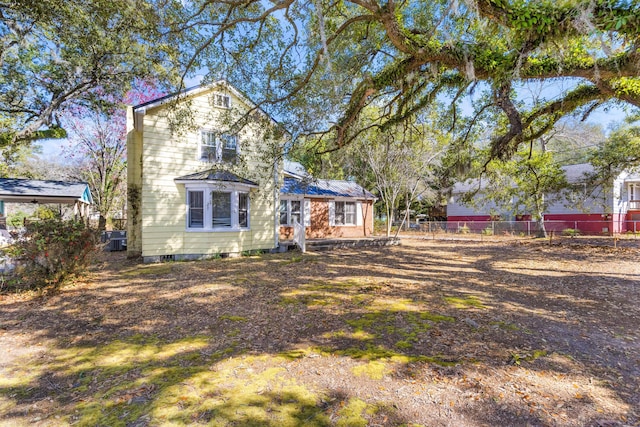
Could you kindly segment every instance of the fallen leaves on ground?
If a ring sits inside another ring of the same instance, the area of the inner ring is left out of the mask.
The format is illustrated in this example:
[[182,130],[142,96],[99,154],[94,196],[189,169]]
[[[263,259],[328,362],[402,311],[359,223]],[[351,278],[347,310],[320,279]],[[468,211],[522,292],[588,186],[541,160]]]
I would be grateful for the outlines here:
[[0,305],[0,424],[13,425],[292,425],[429,425],[482,426],[486,425],[611,426],[637,425],[640,420],[640,347],[638,339],[640,256],[630,244],[606,249],[583,242],[571,245],[502,241],[463,242],[404,239],[401,246],[316,253],[269,254],[234,259],[142,265],[125,259],[122,253],[106,253],[88,279],[50,295],[2,295]]

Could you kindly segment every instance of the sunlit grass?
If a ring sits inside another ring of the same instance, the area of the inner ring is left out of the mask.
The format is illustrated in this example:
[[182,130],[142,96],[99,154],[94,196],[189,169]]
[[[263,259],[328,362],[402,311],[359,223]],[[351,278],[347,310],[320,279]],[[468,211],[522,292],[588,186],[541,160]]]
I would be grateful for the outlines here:
[[353,371],[354,375],[359,376],[365,376],[373,380],[382,380],[384,376],[388,374],[391,370],[388,364],[381,360],[375,360],[355,367],[354,366]]
[[[425,386],[462,397],[481,394],[471,387],[460,392],[460,382],[477,375],[478,384],[495,382],[494,376],[502,377],[502,384],[527,384],[529,393],[554,411],[558,404],[583,408],[610,420],[632,412],[618,393],[614,381],[587,371],[578,356],[560,355],[542,344],[508,348],[501,342],[487,342],[489,356],[466,342],[477,338],[486,331],[507,337],[528,335],[526,320],[493,314],[502,309],[527,314],[535,308],[541,318],[555,313],[545,307],[528,307],[526,302],[510,301],[511,307],[483,287],[472,288],[467,280],[459,287],[444,285],[430,288],[434,274],[411,278],[405,270],[396,277],[349,276],[348,272],[338,270],[338,275],[323,269],[317,276],[306,270],[293,281],[271,282],[265,259],[245,259],[246,268],[224,271],[217,264],[193,263],[204,277],[180,281],[181,263],[128,267],[122,289],[113,290],[123,297],[112,300],[113,305],[141,303],[146,288],[171,290],[169,297],[153,299],[153,311],[169,319],[175,315],[198,315],[192,329],[180,320],[168,326],[172,330],[149,329],[158,335],[125,335],[130,331],[141,331],[126,324],[120,333],[117,314],[104,310],[84,315],[85,304],[60,305],[60,313],[104,329],[85,337],[75,332],[51,339],[37,351],[0,368],[0,415],[0,425],[21,426],[39,422],[44,425],[124,425],[306,426],[413,425],[402,402],[396,418],[384,423],[387,415],[394,415],[394,391],[406,388],[407,396],[424,395]],[[483,385],[481,398],[516,408],[527,403],[517,388],[498,392]],[[298,254],[269,263],[269,267],[308,268],[308,256]],[[252,286],[270,285],[264,300],[238,299],[237,295],[251,295]],[[461,319],[468,316],[480,323],[482,331],[470,331]],[[499,358],[488,370],[484,357]],[[385,392],[370,392],[361,386],[369,384]],[[540,415],[539,422],[553,425],[553,419]],[[272,335],[280,346],[273,346],[264,337]],[[631,331],[614,338],[632,340]],[[240,265],[237,260],[221,260],[226,265]],[[482,400],[471,410],[484,411]],[[460,310],[488,310],[464,315]],[[211,306],[216,308],[208,318],[205,313]],[[249,310],[252,303],[262,304],[254,311]],[[175,304],[179,295],[185,304]],[[203,310],[189,311],[198,304]],[[39,343],[36,333],[29,338]],[[250,340],[264,333],[254,344]],[[542,406],[533,409],[543,415]],[[349,390],[342,394],[341,384]],[[320,256],[312,258],[320,265]]]
[[133,277],[151,275],[162,275],[170,273],[174,268],[172,263],[163,263],[161,264],[150,264],[138,265],[131,269],[121,272],[121,275],[125,277]]
[[151,410],[154,420],[164,425],[187,425],[197,420],[214,425],[253,425],[296,426],[303,417],[309,425],[328,425],[328,420],[317,404],[321,397],[285,375],[285,369],[274,365],[283,362],[281,357],[260,356],[229,359],[217,364],[215,370],[202,371],[185,380],[164,389],[157,398]]
[[[34,382],[48,372],[56,372],[52,380],[64,384],[65,392],[84,397],[74,404],[74,410],[59,419],[62,424],[70,423],[81,426],[108,425],[123,425],[142,422],[165,425],[188,425],[201,422],[216,425],[325,426],[330,424],[319,403],[322,396],[289,377],[281,364],[293,359],[287,356],[240,356],[227,358],[225,348],[212,353],[203,350],[211,344],[202,337],[187,337],[175,342],[162,342],[152,337],[146,339],[136,336],[126,341],[116,341],[103,345],[59,349],[47,363],[26,365],[24,371],[29,376],[20,376],[21,381],[4,381],[0,391],[0,407],[4,412],[14,408],[18,399],[27,399],[37,386]],[[293,357],[311,353],[308,348]]]
[[374,412],[374,407],[357,398],[351,398],[339,412],[341,417],[337,424],[338,427],[367,427],[367,419],[363,416],[366,411]]
[[471,308],[484,309],[488,308],[479,298],[475,296],[460,297],[448,296],[444,297],[445,302],[458,309],[467,309]]

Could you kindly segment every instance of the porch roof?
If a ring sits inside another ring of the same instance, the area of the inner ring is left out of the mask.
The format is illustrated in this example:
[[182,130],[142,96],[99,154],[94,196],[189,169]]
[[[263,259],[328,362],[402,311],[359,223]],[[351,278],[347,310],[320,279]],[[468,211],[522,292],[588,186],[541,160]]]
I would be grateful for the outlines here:
[[0,200],[9,203],[50,203],[73,204],[77,203],[90,204],[94,203],[87,183],[81,182],[72,182],[45,180],[38,180],[7,178],[0,178]]

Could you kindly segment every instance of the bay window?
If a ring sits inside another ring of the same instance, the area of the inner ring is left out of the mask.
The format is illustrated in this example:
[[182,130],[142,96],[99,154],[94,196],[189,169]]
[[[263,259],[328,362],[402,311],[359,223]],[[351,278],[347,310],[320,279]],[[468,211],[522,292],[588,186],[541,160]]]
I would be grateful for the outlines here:
[[219,186],[203,184],[193,185],[188,184],[186,189],[187,201],[187,230],[196,231],[235,231],[249,228],[250,200],[248,189],[241,186],[234,186],[237,188],[226,189]]
[[189,191],[187,196],[188,200],[188,228],[204,228],[204,191]]
[[224,227],[229,228],[232,226],[232,216],[231,205],[232,193],[215,191],[211,193],[212,205],[212,228],[220,228]]
[[248,215],[249,213],[249,197],[248,193],[238,193],[238,223],[239,227],[246,228],[248,227],[249,221]]

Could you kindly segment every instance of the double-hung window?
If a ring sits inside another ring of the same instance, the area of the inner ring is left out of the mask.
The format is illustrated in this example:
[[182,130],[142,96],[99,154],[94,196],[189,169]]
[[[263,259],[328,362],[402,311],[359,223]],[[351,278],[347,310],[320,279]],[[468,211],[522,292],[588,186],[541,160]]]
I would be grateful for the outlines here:
[[239,227],[244,228],[248,228],[249,224],[249,197],[248,193],[238,192],[238,223]]
[[334,219],[335,225],[356,225],[356,202],[335,201],[335,214]]
[[188,191],[187,195],[188,211],[188,228],[204,228],[204,191]]
[[217,133],[210,131],[202,131],[201,135],[200,156],[200,160],[207,162],[216,162],[218,158],[217,141]]
[[230,231],[248,229],[250,225],[250,200],[248,189],[240,188],[227,189],[223,188],[216,188],[211,185],[201,185],[193,186],[187,185],[187,230],[196,231]]
[[280,219],[279,221],[281,225],[288,225],[289,223],[289,215],[288,211],[289,207],[289,201],[287,200],[280,200],[280,210],[279,208]]
[[237,135],[216,132],[209,130],[201,130],[200,155],[200,160],[205,162],[212,163],[218,162],[235,163],[237,159],[239,148],[238,139]]
[[232,224],[232,210],[231,206],[232,202],[232,193],[217,191],[211,192],[212,208],[212,228],[231,228]]
[[231,105],[231,101],[229,96],[227,95],[221,94],[215,93],[217,94],[213,94],[213,103],[215,106],[228,109]]
[[280,225],[294,225],[295,221],[301,224],[303,223],[302,206],[302,201],[298,200],[280,200]]
[[221,156],[222,162],[235,163],[237,156],[237,147],[238,149],[237,140],[237,136],[228,134],[220,134]]

